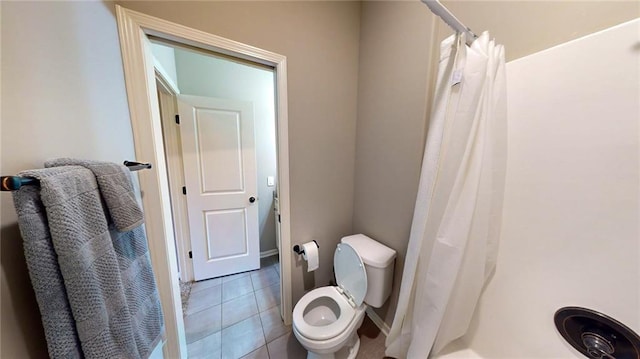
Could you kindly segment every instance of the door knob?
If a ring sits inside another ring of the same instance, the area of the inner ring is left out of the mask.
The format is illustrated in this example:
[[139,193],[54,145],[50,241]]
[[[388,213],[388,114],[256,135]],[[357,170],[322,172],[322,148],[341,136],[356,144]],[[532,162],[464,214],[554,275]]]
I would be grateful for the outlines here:
[[254,203],[256,200],[256,198],[252,196],[249,198],[249,202],[252,203]]

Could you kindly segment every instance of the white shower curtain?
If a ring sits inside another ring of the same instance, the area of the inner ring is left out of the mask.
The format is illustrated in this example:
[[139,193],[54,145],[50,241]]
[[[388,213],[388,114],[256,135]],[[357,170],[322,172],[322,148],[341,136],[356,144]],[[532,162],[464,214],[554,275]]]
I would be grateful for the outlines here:
[[442,42],[436,90],[409,242],[405,262],[398,305],[392,327],[386,342],[388,356],[398,358],[423,359],[438,352],[450,342],[462,336],[467,330],[484,284],[495,267],[501,223],[506,157],[506,94],[504,48],[489,40],[489,34],[485,32],[469,46],[465,45],[464,35],[455,35]]

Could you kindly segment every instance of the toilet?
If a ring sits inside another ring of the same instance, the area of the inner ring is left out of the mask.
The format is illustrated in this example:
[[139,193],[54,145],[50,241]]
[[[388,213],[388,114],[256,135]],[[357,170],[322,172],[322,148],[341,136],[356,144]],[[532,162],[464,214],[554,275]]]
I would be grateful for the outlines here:
[[357,234],[342,238],[334,253],[334,267],[337,285],[317,288],[305,294],[296,304],[293,311],[293,332],[300,343],[308,352],[307,359],[352,359],[356,357],[361,342],[356,331],[362,324],[367,306],[380,307],[385,303],[391,292],[395,256],[396,251],[362,234]]

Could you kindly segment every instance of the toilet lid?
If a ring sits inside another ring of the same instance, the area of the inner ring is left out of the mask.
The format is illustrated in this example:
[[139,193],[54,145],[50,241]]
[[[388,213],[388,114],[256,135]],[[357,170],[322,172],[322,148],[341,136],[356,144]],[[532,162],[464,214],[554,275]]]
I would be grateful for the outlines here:
[[346,243],[339,243],[334,254],[334,266],[335,274],[338,286],[355,302],[356,306],[360,306],[362,303],[367,291],[367,277],[365,268],[362,260],[353,247]]

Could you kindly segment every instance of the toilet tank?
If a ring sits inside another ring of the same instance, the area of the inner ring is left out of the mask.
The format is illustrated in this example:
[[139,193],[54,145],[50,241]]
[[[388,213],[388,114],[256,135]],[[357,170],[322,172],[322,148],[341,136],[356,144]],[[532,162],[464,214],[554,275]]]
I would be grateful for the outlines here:
[[349,244],[358,254],[361,258],[365,266],[367,277],[367,291],[364,300],[368,305],[378,308],[383,305],[391,293],[394,268],[394,260],[396,256],[396,251],[378,242],[363,234],[357,234],[341,238],[341,242]]

